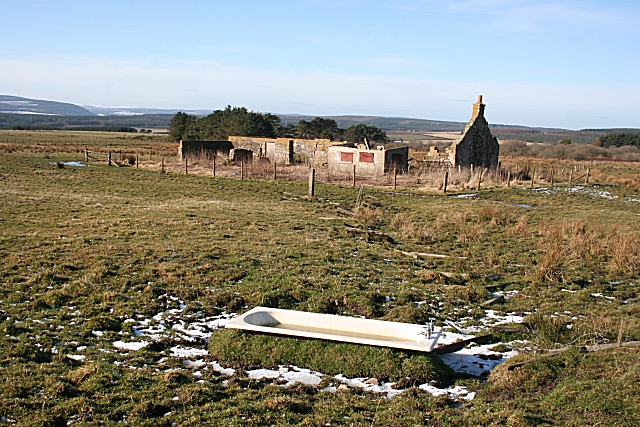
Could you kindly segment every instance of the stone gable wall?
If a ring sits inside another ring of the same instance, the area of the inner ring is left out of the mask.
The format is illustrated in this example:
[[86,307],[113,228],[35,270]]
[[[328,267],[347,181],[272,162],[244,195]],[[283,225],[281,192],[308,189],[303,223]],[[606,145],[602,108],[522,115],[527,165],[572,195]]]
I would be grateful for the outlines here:
[[498,166],[499,146],[497,139],[492,135],[487,121],[484,116],[484,110],[485,106],[482,102],[482,96],[479,96],[478,101],[474,106],[472,117],[466,126],[465,131],[461,139],[450,146],[447,150],[450,162],[454,167],[459,166],[466,167],[470,166],[494,168]]

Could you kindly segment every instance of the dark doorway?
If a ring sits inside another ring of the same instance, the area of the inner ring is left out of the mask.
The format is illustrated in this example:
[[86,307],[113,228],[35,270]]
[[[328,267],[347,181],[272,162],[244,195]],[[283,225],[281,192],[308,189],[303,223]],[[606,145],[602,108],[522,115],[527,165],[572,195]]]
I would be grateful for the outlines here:
[[241,149],[237,149],[235,150],[234,151],[234,159],[233,157],[234,162],[240,162],[249,163],[253,161],[253,151],[249,150]]

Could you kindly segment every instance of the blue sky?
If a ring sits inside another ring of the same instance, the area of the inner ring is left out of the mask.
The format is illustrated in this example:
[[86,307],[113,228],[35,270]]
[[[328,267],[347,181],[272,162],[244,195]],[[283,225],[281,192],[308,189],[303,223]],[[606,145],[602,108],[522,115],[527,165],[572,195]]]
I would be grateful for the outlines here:
[[228,104],[265,112],[334,115],[346,114],[400,116],[466,122],[477,94],[484,94],[489,122],[565,128],[640,127],[640,1],[585,1],[509,0],[378,0],[204,1],[88,0],[0,0],[0,93],[88,105],[218,110]]

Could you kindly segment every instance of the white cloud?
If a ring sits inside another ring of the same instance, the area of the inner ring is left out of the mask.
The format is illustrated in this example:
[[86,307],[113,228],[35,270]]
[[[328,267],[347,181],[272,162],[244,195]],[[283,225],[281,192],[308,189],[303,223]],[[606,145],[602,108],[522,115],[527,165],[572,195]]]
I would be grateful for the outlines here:
[[228,104],[245,106],[258,111],[327,115],[348,114],[399,116],[458,121],[467,121],[477,94],[484,93],[487,106],[487,118],[493,123],[575,128],[598,127],[640,127],[640,112],[636,102],[640,97],[640,85],[563,86],[449,81],[376,76],[317,73],[283,73],[224,66],[211,62],[174,62],[150,65],[140,63],[76,60],[68,58],[62,62],[0,60],[0,93],[88,105],[194,109],[218,109]]

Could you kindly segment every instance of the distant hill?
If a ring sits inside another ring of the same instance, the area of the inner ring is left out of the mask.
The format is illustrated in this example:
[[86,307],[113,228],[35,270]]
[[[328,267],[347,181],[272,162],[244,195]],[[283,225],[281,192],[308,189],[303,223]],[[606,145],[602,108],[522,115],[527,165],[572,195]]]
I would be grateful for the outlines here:
[[211,110],[192,110],[170,109],[139,108],[129,107],[109,107],[89,106],[87,105],[83,108],[97,115],[108,116],[132,116],[149,114],[172,115],[180,111],[193,115],[200,116],[205,116],[213,112]]
[[90,128],[117,128],[121,127],[165,129],[169,127],[172,115],[149,114],[129,116],[67,116],[32,114],[6,114],[0,113],[0,129],[48,130],[63,129],[67,129],[71,130],[81,128],[85,129]]
[[93,113],[82,107],[73,104],[54,101],[31,99],[13,96],[0,95],[0,113],[21,114],[44,115],[73,116],[93,116]]
[[[81,106],[60,102],[31,99],[13,96],[0,95],[0,128],[9,129],[65,129],[101,127],[106,128],[117,128],[121,127],[165,129],[169,127],[172,116],[179,111],[198,116],[210,114],[212,110],[194,110],[111,107]],[[528,142],[546,142],[555,143],[564,139],[570,139],[575,143],[590,143],[596,138],[612,132],[638,132],[638,129],[587,129],[576,131],[563,129],[532,127],[513,125],[491,124],[492,133],[501,140],[518,140]],[[467,122],[453,122],[411,118],[344,115],[346,116],[320,116],[335,120],[342,129],[361,123],[377,127],[390,133],[410,132],[417,134],[429,132],[462,132]],[[281,118],[281,125],[296,124],[301,120],[311,121],[317,116],[273,113]]]
[[[370,126],[376,126],[386,131],[405,131],[428,132],[440,131],[455,132],[464,130],[466,123],[458,122],[436,121],[432,120],[409,118],[394,118],[371,116],[323,116],[321,117],[336,120],[340,128],[347,128],[351,126],[363,123]],[[313,120],[316,116],[297,115],[285,114],[277,114],[281,119],[281,124],[285,125],[290,124],[297,124],[300,120],[304,120],[308,121]]]

